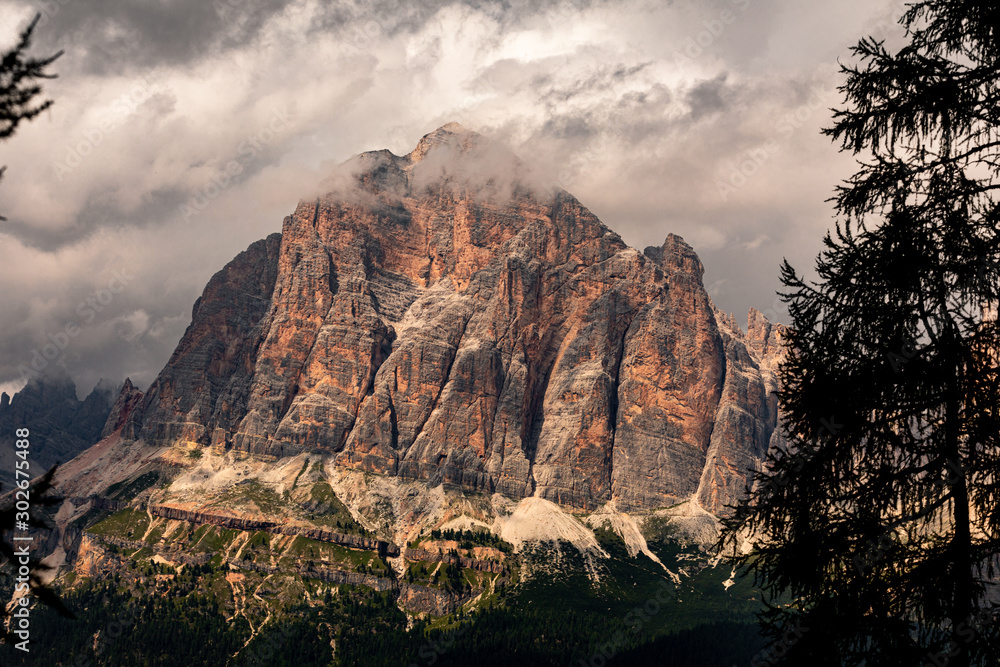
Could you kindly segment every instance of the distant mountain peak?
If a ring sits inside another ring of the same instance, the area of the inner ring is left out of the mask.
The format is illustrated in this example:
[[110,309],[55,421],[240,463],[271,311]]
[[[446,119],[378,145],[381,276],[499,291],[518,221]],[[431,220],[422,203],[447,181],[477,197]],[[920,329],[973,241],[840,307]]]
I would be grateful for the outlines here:
[[408,156],[412,162],[419,162],[432,148],[444,145],[456,148],[467,148],[488,141],[483,135],[469,130],[456,122],[450,122],[423,136],[419,141],[414,149]]
[[432,160],[439,170],[452,174],[463,172],[471,173],[482,179],[511,177],[524,168],[522,161],[506,146],[501,142],[493,140],[477,132],[469,130],[458,123],[451,122],[423,136],[412,151],[405,157],[409,163],[407,167],[411,169],[420,169],[426,165],[421,164]]
[[6,489],[13,479],[14,433],[16,428],[28,428],[31,433],[31,454],[34,470],[44,470],[56,463],[67,461],[100,440],[102,427],[108,416],[113,396],[107,382],[103,380],[82,400],[77,397],[76,385],[63,368],[31,379],[14,397],[0,396],[0,485]]
[[457,122],[451,121],[440,127],[437,132],[445,131],[457,134],[466,133],[470,132],[466,128]]
[[443,188],[460,197],[502,203],[517,195],[530,193],[537,198],[549,200],[557,189],[531,169],[503,143],[451,122],[423,136],[409,153],[399,156],[386,149],[363,152],[340,164],[321,185],[323,198],[363,203],[374,196],[386,202],[394,202],[405,197],[420,197]]
[[121,430],[132,412],[141,402],[144,393],[133,386],[131,380],[127,377],[116,397],[101,433],[101,439]]

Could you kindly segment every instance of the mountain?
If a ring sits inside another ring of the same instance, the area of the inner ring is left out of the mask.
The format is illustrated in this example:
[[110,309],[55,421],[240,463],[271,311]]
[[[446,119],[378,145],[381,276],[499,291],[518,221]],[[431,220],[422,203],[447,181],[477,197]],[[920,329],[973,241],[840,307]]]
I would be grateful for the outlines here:
[[629,247],[566,191],[540,189],[519,159],[477,134],[450,123],[423,138],[408,156],[379,151],[362,154],[341,167],[325,195],[301,202],[278,233],[250,246],[212,278],[193,310],[192,322],[170,360],[125,425],[125,436],[151,444],[199,447],[272,461],[310,451],[332,456],[338,466],[520,499],[533,496],[589,511],[612,501],[621,511],[648,510],[695,498],[710,512],[718,513],[743,490],[746,470],[767,450],[776,422],[774,367],[783,331],[751,310],[748,333],[714,307],[702,284],[703,267],[693,250],[676,235],[641,253]]
[[102,379],[82,401],[77,398],[76,385],[68,376],[51,374],[34,378],[11,398],[5,392],[0,397],[0,484],[4,490],[10,489],[14,484],[15,440],[15,429],[29,428],[29,470],[32,477],[40,475],[58,462],[66,462],[98,441],[102,436],[102,430],[110,412],[117,389],[113,384]]
[[[708,552],[727,504],[737,500],[766,450],[780,440],[775,390],[786,330],[751,309],[746,330],[714,306],[702,283],[703,266],[692,248],[674,234],[641,252],[629,247],[568,192],[547,186],[521,159],[480,135],[451,123],[423,137],[408,155],[370,151],[347,161],[284,221],[281,231],[251,245],[212,277],[192,311],[192,321],[165,367],[144,393],[126,381],[100,432],[102,440],[59,468],[56,485],[66,500],[50,517],[54,530],[38,540],[69,607],[89,610],[76,625],[48,612],[34,623],[46,643],[39,662],[76,653],[101,665],[151,664],[152,657],[196,664],[256,664],[294,640],[299,665],[468,664],[489,654],[530,664],[629,664],[629,656],[661,650],[708,664],[745,664],[761,645],[752,621],[759,594]],[[127,643],[103,634],[113,610],[128,621]]]
[[126,378],[122,386],[118,389],[117,396],[106,419],[100,435],[102,439],[121,432],[133,410],[140,404],[144,394],[133,385],[130,378]]

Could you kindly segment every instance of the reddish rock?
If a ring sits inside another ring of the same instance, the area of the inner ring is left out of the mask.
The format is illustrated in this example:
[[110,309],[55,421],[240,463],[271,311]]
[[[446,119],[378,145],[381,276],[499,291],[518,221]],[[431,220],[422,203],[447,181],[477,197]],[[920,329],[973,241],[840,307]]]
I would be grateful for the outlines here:
[[103,438],[119,431],[123,428],[132,412],[142,401],[143,393],[132,384],[130,378],[126,379],[106,420],[100,437]]
[[772,397],[774,360],[780,355],[781,331],[753,312],[748,335],[716,312],[702,284],[703,268],[694,251],[676,235],[642,254],[629,247],[566,191],[537,189],[518,158],[482,137],[451,124],[424,137],[412,153],[399,157],[387,151],[364,153],[340,167],[322,198],[301,202],[277,234],[252,246],[212,279],[176,352],[126,426],[127,435],[155,442],[186,441],[271,458],[308,450],[336,453],[339,465],[518,498],[533,494],[575,507],[594,508],[614,498],[622,509],[653,509],[695,496],[711,511],[720,511],[764,449],[777,420]]

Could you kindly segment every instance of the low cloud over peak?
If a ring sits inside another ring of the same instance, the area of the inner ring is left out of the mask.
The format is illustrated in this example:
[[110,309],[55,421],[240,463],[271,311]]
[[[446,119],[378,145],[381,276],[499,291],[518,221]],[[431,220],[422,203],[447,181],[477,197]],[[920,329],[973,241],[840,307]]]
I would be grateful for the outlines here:
[[[890,4],[848,0],[806,7],[788,0],[572,2],[487,1],[412,3],[387,0],[363,4],[309,0],[178,2],[55,0],[45,4],[34,53],[67,52],[52,68],[61,76],[45,85],[56,105],[3,145],[7,173],[0,183],[0,208],[10,220],[0,224],[0,279],[6,287],[0,318],[0,388],[16,389],[23,381],[20,370],[73,323],[79,330],[48,364],[65,367],[80,386],[93,386],[101,375],[119,381],[128,374],[143,389],[165,362],[190,319],[191,307],[209,277],[249,243],[279,229],[283,218],[343,162],[364,151],[384,148],[404,157],[432,127],[454,134],[451,121],[510,149],[543,181],[565,187],[635,248],[657,243],[674,231],[697,249],[720,309],[741,312],[754,305],[772,320],[785,317],[774,296],[781,257],[807,269],[831,220],[826,198],[853,166],[819,132],[838,100],[837,58],[869,28],[893,39]],[[33,3],[6,0],[0,37],[10,42],[35,11]],[[115,272],[131,277],[117,293],[108,288]]]

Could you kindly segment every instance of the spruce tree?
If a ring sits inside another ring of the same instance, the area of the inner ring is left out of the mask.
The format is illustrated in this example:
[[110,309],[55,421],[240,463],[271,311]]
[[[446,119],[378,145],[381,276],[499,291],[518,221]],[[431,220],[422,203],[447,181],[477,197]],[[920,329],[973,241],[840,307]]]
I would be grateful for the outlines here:
[[995,606],[1000,530],[1000,392],[997,363],[1000,343],[996,312],[1000,289],[1000,227],[996,200],[1000,172],[1000,7],[984,0],[926,0],[910,4],[901,21],[907,43],[896,51],[869,37],[853,48],[854,62],[843,67],[845,104],[826,133],[858,157],[859,170],[835,192],[837,223],[816,263],[817,280],[807,282],[785,261],[781,275],[792,321],[779,396],[787,445],[771,452],[747,497],[726,521],[720,546],[758,581],[768,604],[760,619],[771,644],[771,665],[1000,665],[1000,638]]

